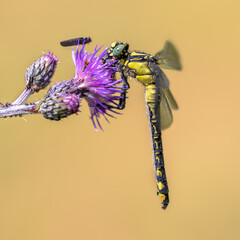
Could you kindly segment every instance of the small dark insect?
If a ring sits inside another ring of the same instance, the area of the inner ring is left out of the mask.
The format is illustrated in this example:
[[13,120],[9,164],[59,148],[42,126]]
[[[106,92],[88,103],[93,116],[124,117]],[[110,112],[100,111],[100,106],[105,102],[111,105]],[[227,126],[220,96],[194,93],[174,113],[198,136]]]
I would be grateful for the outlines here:
[[90,37],[79,37],[81,38],[76,38],[62,41],[60,42],[61,46],[68,47],[68,46],[72,46],[85,43],[86,45],[86,43],[90,43],[92,41]]

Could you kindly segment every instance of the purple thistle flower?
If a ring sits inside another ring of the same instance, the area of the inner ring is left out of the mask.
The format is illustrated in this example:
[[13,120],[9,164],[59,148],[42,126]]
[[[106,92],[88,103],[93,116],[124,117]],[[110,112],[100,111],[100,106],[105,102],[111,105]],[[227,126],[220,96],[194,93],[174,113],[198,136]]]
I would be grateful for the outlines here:
[[108,122],[106,115],[114,117],[107,112],[108,111],[119,114],[118,112],[112,110],[110,106],[119,106],[115,101],[119,100],[122,92],[121,87],[117,85],[122,81],[121,79],[117,80],[113,79],[113,77],[117,70],[114,66],[115,61],[110,61],[104,64],[103,65],[102,59],[108,52],[108,48],[103,51],[99,56],[95,56],[102,47],[95,48],[93,53],[87,53],[84,49],[84,43],[79,51],[79,44],[76,51],[72,50],[73,61],[76,67],[74,80],[79,82],[78,90],[83,90],[85,99],[88,103],[90,109],[91,117],[94,127],[97,131],[95,120],[100,128],[102,128],[99,122],[100,115],[103,115]]
[[73,61],[76,67],[75,72],[74,78],[69,80],[57,83],[49,90],[48,95],[53,94],[60,93],[61,95],[66,94],[75,94],[80,98],[78,99],[84,98],[88,103],[90,109],[91,119],[93,123],[95,130],[97,130],[97,124],[102,130],[99,119],[102,114],[107,121],[108,121],[106,116],[115,117],[108,113],[109,111],[118,114],[120,114],[112,109],[112,107],[118,107],[118,103],[115,102],[121,98],[122,88],[119,84],[122,80],[121,79],[117,80],[113,78],[117,70],[114,65],[116,61],[110,61],[106,63],[102,63],[102,59],[107,53],[109,49],[105,49],[98,57],[96,55],[102,47],[98,48],[96,47],[93,53],[89,53],[86,51],[84,51],[84,43],[79,51],[79,46],[78,44],[76,51],[72,50]]

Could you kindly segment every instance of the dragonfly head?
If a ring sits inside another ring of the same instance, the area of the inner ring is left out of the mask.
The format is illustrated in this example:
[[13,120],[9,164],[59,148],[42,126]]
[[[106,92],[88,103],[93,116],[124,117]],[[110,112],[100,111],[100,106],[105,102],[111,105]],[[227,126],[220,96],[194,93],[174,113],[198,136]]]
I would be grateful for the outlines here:
[[111,45],[111,46],[109,50],[109,56],[113,57],[115,59],[119,59],[126,58],[128,54],[129,45],[126,43],[113,42]]

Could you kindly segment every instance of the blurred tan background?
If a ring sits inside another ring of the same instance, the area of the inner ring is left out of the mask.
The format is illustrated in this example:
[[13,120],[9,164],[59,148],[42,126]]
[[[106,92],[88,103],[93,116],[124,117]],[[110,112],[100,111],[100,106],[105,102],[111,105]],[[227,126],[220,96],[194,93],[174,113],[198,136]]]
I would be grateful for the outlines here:
[[[165,71],[171,82],[171,89],[181,108],[174,113],[174,122],[171,128],[163,132],[165,161],[170,191],[170,204],[166,211],[161,210],[160,200],[157,196],[153,171],[151,142],[144,102],[143,87],[134,80],[130,80],[131,89],[128,94],[127,107],[117,119],[110,119],[111,125],[100,119],[105,132],[95,132],[89,117],[89,111],[85,102],[80,114],[58,122],[49,121],[40,116],[26,116],[26,121],[20,118],[0,119],[0,192],[0,240],[76,240],[80,239],[129,240],[161,239],[165,240],[240,239],[240,150],[239,145],[240,125],[239,99],[240,81],[239,67],[240,41],[239,15],[240,5],[238,0],[166,1],[79,1],[10,1],[2,0],[0,4],[1,57],[0,62],[0,102],[12,102],[25,87],[24,77],[27,67],[45,51],[51,50],[62,60],[58,67],[53,82],[69,79],[75,75],[70,48],[63,48],[58,44],[61,40],[81,36],[90,36],[94,41],[86,47],[91,52],[96,44],[108,47],[115,40],[129,42],[131,48],[154,54],[163,47],[165,40],[172,40],[180,52],[184,68],[182,72]],[[33,95],[30,101],[37,101],[44,93]]]

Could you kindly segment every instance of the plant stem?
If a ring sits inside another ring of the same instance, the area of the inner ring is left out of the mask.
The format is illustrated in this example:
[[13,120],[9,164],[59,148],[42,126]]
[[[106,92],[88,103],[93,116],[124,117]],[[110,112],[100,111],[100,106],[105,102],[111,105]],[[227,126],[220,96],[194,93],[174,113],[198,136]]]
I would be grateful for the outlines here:
[[3,118],[15,116],[20,116],[26,114],[31,114],[36,113],[38,112],[37,107],[39,102],[35,102],[35,103],[20,105],[12,105],[1,108],[0,109],[0,118]]
[[20,96],[13,102],[12,101],[12,105],[19,105],[24,103],[30,96],[33,92],[34,92],[32,88],[30,88],[26,87]]

